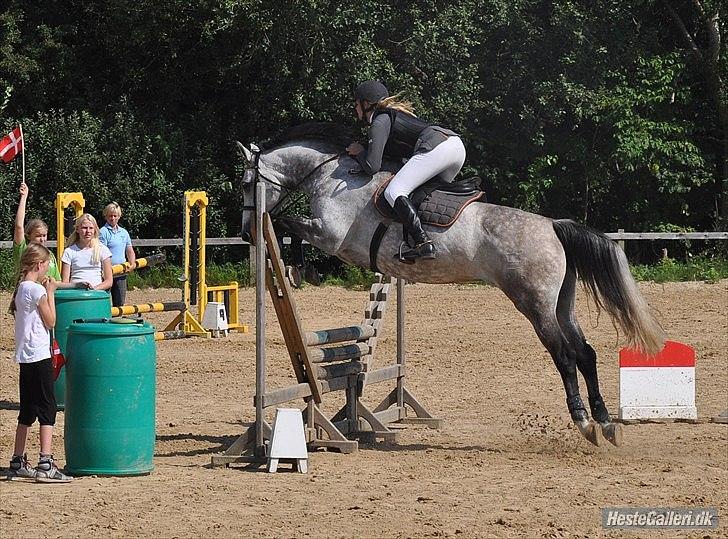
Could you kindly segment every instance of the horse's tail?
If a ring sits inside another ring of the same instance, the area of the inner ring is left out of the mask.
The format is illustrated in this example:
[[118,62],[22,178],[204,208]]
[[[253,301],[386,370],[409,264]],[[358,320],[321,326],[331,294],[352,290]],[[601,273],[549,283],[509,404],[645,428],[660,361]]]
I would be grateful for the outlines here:
[[630,346],[636,346],[649,354],[655,354],[663,348],[666,336],[664,331],[650,311],[649,306],[641,294],[630,272],[626,256],[618,246],[605,234],[570,220],[553,220],[553,226],[556,234],[565,250],[567,264],[583,282],[587,291],[594,301],[598,309],[602,308],[607,311],[623,330]]

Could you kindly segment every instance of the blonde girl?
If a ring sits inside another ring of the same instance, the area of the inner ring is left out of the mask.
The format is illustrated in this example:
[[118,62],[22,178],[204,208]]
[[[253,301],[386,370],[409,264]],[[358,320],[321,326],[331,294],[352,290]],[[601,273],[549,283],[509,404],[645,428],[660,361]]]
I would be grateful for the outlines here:
[[70,235],[67,241],[69,247],[64,250],[62,257],[61,277],[64,283],[84,283],[89,289],[106,290],[112,287],[113,280],[111,260],[111,251],[99,241],[99,229],[95,219],[92,215],[85,213],[78,217],[75,222],[74,232]]
[[[13,453],[7,477],[12,480],[34,480],[40,482],[67,482],[72,479],[59,471],[54,461],[52,453],[52,437],[56,416],[53,369],[51,359],[50,332],[56,321],[54,297],[57,282],[47,275],[51,254],[47,248],[37,243],[30,243],[21,256],[18,283],[12,297],[10,311],[15,316],[15,360],[20,366],[19,383],[20,405]],[[40,455],[38,465],[35,469],[28,462],[26,450],[28,431],[37,418],[40,424]]]
[[[24,222],[26,214],[26,205],[29,194],[29,189],[26,183],[22,182],[20,186],[20,198],[15,220],[13,242],[13,259],[17,270],[20,259],[27,246],[34,243],[36,244],[45,245],[48,234],[48,227],[46,223],[40,219],[31,219],[26,225]],[[51,254],[48,275],[52,277],[57,281],[61,280],[58,263],[52,252]]]

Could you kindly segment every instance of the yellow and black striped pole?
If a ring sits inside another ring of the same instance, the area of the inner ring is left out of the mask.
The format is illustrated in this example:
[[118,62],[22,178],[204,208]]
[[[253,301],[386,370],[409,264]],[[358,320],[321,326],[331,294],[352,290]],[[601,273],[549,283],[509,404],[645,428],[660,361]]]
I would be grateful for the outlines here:
[[[166,260],[166,257],[164,253],[159,253],[143,258],[137,259],[133,269],[140,269],[145,267],[149,267],[160,264]],[[113,275],[115,276],[127,273],[133,268],[129,262],[125,262],[125,263],[113,265],[112,268]]]
[[111,314],[114,317],[128,315],[161,312],[182,311],[186,311],[186,305],[182,302],[161,302],[157,303],[151,303],[132,305],[126,305],[118,307],[112,307]]

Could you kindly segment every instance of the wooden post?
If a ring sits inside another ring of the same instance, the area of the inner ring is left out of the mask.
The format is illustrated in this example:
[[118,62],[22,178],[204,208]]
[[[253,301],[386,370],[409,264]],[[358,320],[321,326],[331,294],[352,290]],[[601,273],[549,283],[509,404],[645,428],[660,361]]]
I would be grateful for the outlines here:
[[[624,251],[625,249],[625,242],[623,239],[619,239],[618,242],[619,247]],[[624,233],[624,229],[620,228],[618,230],[619,235],[620,234]]]
[[405,362],[405,328],[404,293],[404,289],[405,281],[401,278],[397,278],[397,315],[396,319],[397,331],[397,363],[402,369],[396,381],[397,407],[404,407],[404,392],[403,377]]
[[255,284],[255,279],[257,275],[257,262],[256,264],[257,251],[253,245],[248,245],[248,256],[249,266],[248,281],[247,285],[251,286]]
[[265,457],[264,432],[264,420],[263,397],[266,391],[265,338],[265,304],[266,288],[265,283],[266,251],[265,238],[263,232],[263,221],[266,204],[266,185],[260,181],[256,186],[256,229],[257,234],[255,243],[256,277],[256,396],[255,400],[256,414],[254,456]]

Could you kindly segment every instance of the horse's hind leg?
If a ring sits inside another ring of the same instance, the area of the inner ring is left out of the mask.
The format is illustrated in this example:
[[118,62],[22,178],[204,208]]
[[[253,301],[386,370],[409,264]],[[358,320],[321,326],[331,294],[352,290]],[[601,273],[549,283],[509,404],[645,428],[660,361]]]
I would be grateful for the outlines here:
[[586,383],[592,417],[600,424],[604,437],[615,446],[622,445],[622,426],[612,421],[599,389],[596,353],[593,348],[587,341],[576,319],[574,308],[576,277],[572,270],[568,270],[560,291],[557,309],[557,318],[564,335],[569,343],[569,347],[573,352],[576,364]]
[[556,298],[550,299],[539,297],[539,291],[532,290],[515,295],[506,293],[516,306],[531,322],[539,338],[552,357],[556,367],[561,376],[567,397],[566,401],[570,416],[581,432],[591,443],[599,446],[603,439],[602,431],[598,424],[590,420],[588,413],[580,395],[577,374],[576,356],[570,344],[565,338],[556,315]]

